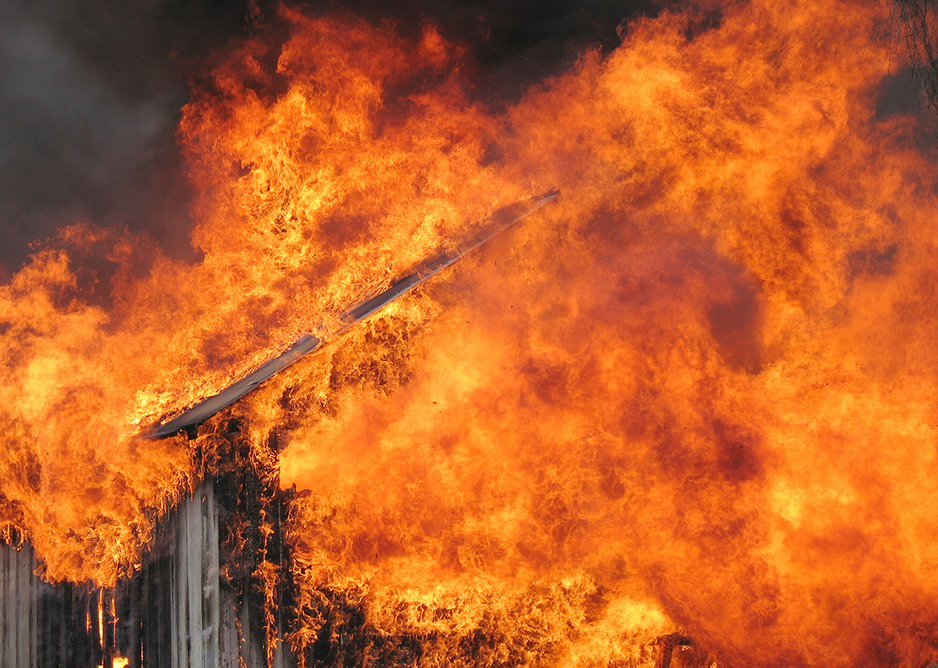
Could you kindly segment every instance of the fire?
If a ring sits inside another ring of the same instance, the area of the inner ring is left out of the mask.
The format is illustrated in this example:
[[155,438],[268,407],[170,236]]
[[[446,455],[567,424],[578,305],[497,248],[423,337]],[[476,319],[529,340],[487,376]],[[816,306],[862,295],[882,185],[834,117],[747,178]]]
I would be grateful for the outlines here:
[[[248,40],[232,51],[185,110],[180,129],[196,191],[194,243],[204,258],[192,265],[155,256],[145,240],[80,224],[62,231],[0,290],[5,377],[0,388],[3,521],[27,529],[50,578],[109,582],[135,562],[155,520],[195,477],[185,438],[145,441],[139,430],[226,386],[310,331],[335,331],[339,314],[451,242],[498,207],[557,186],[562,198],[434,283],[386,309],[318,357],[299,363],[234,408],[252,444],[281,448],[282,485],[301,489],[287,520],[298,612],[287,638],[304,662],[318,645],[338,657],[334,633],[365,637],[369,661],[387,661],[393,638],[419,638],[429,662],[543,665],[655,665],[654,639],[677,632],[694,640],[693,662],[763,666],[921,666],[938,658],[938,523],[934,520],[938,386],[935,160],[919,143],[923,130],[912,117],[876,113],[880,86],[898,68],[879,32],[887,10],[871,2],[729,2],[709,24],[692,9],[668,12],[622,27],[622,45],[607,56],[587,52],[570,72],[536,87],[501,114],[474,100],[463,73],[471,56],[428,26],[416,43],[351,18],[326,19],[282,9],[289,36],[283,43]],[[328,627],[331,610],[348,628]]]

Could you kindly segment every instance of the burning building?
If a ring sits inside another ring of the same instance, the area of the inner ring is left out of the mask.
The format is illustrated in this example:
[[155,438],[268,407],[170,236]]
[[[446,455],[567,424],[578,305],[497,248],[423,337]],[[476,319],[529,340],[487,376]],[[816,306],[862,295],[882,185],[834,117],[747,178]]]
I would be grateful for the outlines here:
[[[458,38],[425,22],[418,31],[288,7],[219,56],[183,111],[178,133],[192,187],[195,259],[165,256],[146,236],[75,221],[46,242],[0,288],[0,351],[7,372],[0,386],[0,519],[5,537],[3,660],[18,665],[164,665],[432,666],[929,666],[938,661],[934,468],[938,443],[936,161],[925,120],[887,95],[901,85],[903,65],[888,35],[889,8],[870,2],[749,2],[665,8],[621,26],[615,48],[584,51],[569,68],[496,105],[473,89],[472,53]],[[473,221],[556,186],[564,197],[346,332],[350,304],[364,304],[431,258],[454,258]],[[319,354],[302,358],[214,416],[174,422],[314,333],[345,333]],[[29,652],[56,644],[59,664]]]

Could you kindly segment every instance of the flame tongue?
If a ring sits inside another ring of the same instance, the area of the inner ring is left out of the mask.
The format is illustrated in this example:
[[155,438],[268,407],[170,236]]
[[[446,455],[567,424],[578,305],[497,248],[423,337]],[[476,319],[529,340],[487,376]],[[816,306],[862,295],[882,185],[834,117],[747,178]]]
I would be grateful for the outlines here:
[[347,311],[340,319],[349,326],[375,312],[395,299],[451,265],[471,251],[486,243],[499,233],[515,224],[528,215],[557,197],[560,191],[552,190],[539,197],[504,207],[493,214],[490,222],[454,252],[446,253],[424,261],[413,273],[401,279],[380,294]]

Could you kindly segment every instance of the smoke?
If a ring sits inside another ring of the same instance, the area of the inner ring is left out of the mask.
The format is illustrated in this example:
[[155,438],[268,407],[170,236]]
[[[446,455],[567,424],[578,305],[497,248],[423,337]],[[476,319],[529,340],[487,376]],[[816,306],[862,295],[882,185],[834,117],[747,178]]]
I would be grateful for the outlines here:
[[[638,16],[656,13],[666,3],[659,0],[630,0],[623,2],[596,0],[573,2],[569,0],[520,0],[506,3],[495,0],[475,0],[471,2],[422,0],[401,0],[391,3],[377,3],[366,0],[345,0],[341,7],[373,23],[392,21],[399,34],[417,39],[423,24],[429,22],[439,27],[444,37],[468,45],[476,68],[474,72],[478,96],[495,104],[517,101],[526,87],[563,73],[588,49],[613,50],[619,43],[618,30],[624,24]],[[319,10],[326,3],[311,3],[303,6]]]
[[[244,36],[275,14],[275,2],[151,0],[131,5],[113,0],[39,0],[11,0],[0,7],[0,157],[0,276],[15,273],[26,261],[35,244],[54,236],[58,228],[81,221],[109,228],[143,231],[171,258],[195,259],[189,240],[191,192],[174,133],[191,84],[232,39]],[[418,35],[424,22],[439,25],[444,35],[467,43],[475,54],[477,95],[497,104],[517,99],[525,87],[566,69],[585,47],[612,48],[617,41],[616,28],[631,16],[654,9],[648,1],[616,3],[605,0],[500,3],[488,0],[467,3],[411,0],[383,4],[356,0],[340,3],[319,0],[301,5],[309,13],[348,11],[375,23],[392,22],[404,34]]]
[[31,245],[53,236],[58,228],[81,221],[107,227],[145,231],[172,257],[192,256],[188,241],[188,191],[174,135],[180,108],[188,98],[187,77],[211,49],[219,47],[245,26],[245,3],[216,6],[204,0],[184,3],[177,0],[154,0],[130,5],[111,0],[89,2],[48,0],[11,0],[0,5],[0,170],[0,268],[13,273],[27,260]]
[[[55,235],[57,229],[84,220],[100,226],[145,231],[171,258],[194,259],[189,239],[191,193],[175,136],[181,108],[188,100],[190,83],[206,68],[206,62],[234,39],[245,35],[275,14],[273,2],[152,0],[130,6],[115,0],[9,1],[0,6],[0,157],[0,276],[13,273],[25,263],[34,245]],[[305,11],[313,13],[347,11],[376,24],[390,21],[401,34],[416,37],[425,23],[438,25],[444,37],[465,43],[471,49],[475,96],[496,106],[517,101],[527,87],[566,71],[586,49],[612,50],[618,43],[618,28],[631,19],[658,11],[662,1],[638,0],[623,3],[604,0],[501,3],[489,0],[471,2],[402,0],[392,3],[318,0],[301,4]],[[887,82],[880,107],[882,113],[918,111],[918,91],[910,77],[901,75]]]

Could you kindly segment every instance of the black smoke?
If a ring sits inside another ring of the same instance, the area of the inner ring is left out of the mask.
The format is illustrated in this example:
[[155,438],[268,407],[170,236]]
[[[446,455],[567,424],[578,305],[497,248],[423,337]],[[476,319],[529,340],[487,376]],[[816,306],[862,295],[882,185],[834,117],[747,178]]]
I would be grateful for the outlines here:
[[[212,59],[232,42],[276,21],[277,5],[270,0],[149,0],[127,3],[116,0],[4,0],[0,5],[0,279],[8,277],[27,261],[30,253],[63,226],[77,222],[147,233],[167,256],[192,260],[196,257],[189,244],[191,194],[174,132],[182,107]],[[352,13],[374,23],[389,23],[404,35],[417,35],[426,22],[436,24],[445,37],[465,43],[472,52],[474,81],[479,98],[495,106],[515,101],[527,87],[568,68],[585,48],[611,49],[618,43],[617,28],[635,15],[652,13],[655,5],[648,1],[568,0],[529,0],[507,1],[405,0],[394,2],[316,0],[301,4],[311,13]]]

